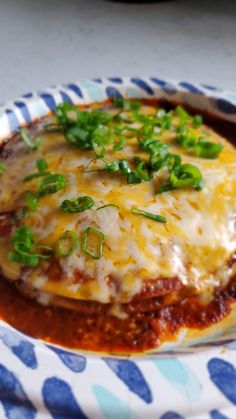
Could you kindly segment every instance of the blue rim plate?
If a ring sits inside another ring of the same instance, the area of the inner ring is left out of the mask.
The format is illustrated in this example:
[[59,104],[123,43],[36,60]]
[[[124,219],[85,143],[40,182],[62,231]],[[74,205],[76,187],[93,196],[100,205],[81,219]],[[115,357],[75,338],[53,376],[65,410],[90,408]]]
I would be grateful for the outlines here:
[[[197,340],[191,340],[182,333],[175,345],[168,344],[162,348],[162,352],[138,358],[114,358],[106,356],[102,357],[70,351],[56,346],[46,344],[39,340],[26,336],[0,321],[0,417],[12,419],[55,418],[135,419],[140,418],[182,419],[191,417],[219,419],[236,418],[236,340],[236,325],[234,325],[235,309],[230,317],[215,328],[210,328]],[[225,120],[236,122],[236,93],[223,91],[212,86],[165,80],[156,77],[146,78],[135,77],[127,78],[112,77],[57,86],[35,93],[29,93],[0,107],[0,140],[8,137],[21,126],[27,125],[53,111],[58,104],[64,101],[77,104],[88,104],[94,102],[101,102],[112,97],[143,98],[158,98],[190,105],[199,110],[206,111]]]

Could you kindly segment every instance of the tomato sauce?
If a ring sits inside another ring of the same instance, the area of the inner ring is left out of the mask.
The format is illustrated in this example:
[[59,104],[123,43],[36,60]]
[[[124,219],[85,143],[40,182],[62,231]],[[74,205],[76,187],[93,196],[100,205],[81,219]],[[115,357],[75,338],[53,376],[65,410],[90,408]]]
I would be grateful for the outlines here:
[[146,311],[140,310],[131,311],[127,319],[121,319],[108,315],[106,307],[101,307],[99,313],[89,314],[84,314],[71,310],[56,307],[44,306],[24,296],[11,284],[0,277],[0,318],[26,334],[39,338],[45,341],[58,344],[69,348],[111,353],[138,353],[155,348],[167,340],[173,340],[182,327],[198,329],[203,329],[218,322],[230,313],[232,303],[236,301],[236,277],[234,277],[225,289],[217,292],[210,304],[201,304],[196,297],[184,298],[176,304],[164,307],[158,299],[149,300],[150,307]]

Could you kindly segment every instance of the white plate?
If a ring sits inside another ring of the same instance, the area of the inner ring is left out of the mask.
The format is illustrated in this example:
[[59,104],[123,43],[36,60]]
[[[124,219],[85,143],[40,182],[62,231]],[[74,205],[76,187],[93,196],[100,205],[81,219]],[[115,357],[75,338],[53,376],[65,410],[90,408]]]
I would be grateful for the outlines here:
[[[49,418],[61,419],[66,418],[118,419],[151,418],[155,419],[210,418],[215,419],[236,418],[236,343],[233,339],[236,335],[236,327],[233,314],[230,321],[225,322],[203,334],[200,340],[188,342],[188,348],[184,347],[186,340],[181,336],[175,345],[166,345],[161,349],[168,352],[149,355],[142,358],[120,359],[106,357],[102,358],[61,349],[25,335],[0,321],[0,418],[18,419]],[[116,96],[135,98],[161,98],[191,105],[200,110],[205,110],[223,119],[236,122],[236,94],[221,91],[213,87],[186,83],[160,80],[156,77],[150,78],[119,78],[99,79],[54,87],[41,92],[28,94],[0,107],[0,139],[8,137],[22,125],[28,124],[54,110],[60,102],[67,101],[78,104],[86,104]]]

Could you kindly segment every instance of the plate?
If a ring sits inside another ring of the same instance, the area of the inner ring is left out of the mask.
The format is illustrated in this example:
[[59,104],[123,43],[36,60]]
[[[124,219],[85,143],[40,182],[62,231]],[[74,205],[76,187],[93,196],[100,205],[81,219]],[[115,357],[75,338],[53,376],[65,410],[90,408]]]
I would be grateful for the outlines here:
[[[202,334],[200,339],[190,340],[182,334],[174,346],[167,343],[159,352],[136,358],[103,357],[66,350],[27,336],[0,321],[0,417],[12,419],[54,418],[135,419],[157,418],[166,419],[201,418],[223,419],[236,417],[236,337],[235,308],[231,316],[217,327],[210,328]],[[54,110],[57,105],[63,101],[79,104],[88,104],[95,101],[100,102],[112,97],[145,98],[158,98],[193,106],[200,111],[206,111],[225,120],[236,122],[236,94],[223,91],[212,86],[164,80],[156,77],[146,78],[135,77],[131,78],[112,77],[57,86],[35,93],[29,93],[0,107],[0,139],[8,136],[22,125],[28,124]]]

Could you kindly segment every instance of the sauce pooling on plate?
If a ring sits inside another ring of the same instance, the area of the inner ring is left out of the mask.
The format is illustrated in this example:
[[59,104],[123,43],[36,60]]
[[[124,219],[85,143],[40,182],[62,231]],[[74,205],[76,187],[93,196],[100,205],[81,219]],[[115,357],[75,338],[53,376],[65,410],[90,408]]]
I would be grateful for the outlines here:
[[169,108],[153,102],[137,102],[117,99],[111,104],[95,105],[82,109],[65,103],[58,106],[54,116],[47,118],[20,132],[2,145],[0,160],[1,183],[0,188],[0,268],[2,275],[0,290],[4,304],[0,305],[0,316],[15,327],[28,333],[68,347],[117,353],[140,352],[155,348],[168,339],[174,339],[179,329],[184,326],[201,329],[220,320],[230,312],[230,303],[234,298],[235,259],[236,243],[235,232],[236,150],[225,138],[214,129],[214,120],[206,125],[202,116],[190,113],[181,106]]

